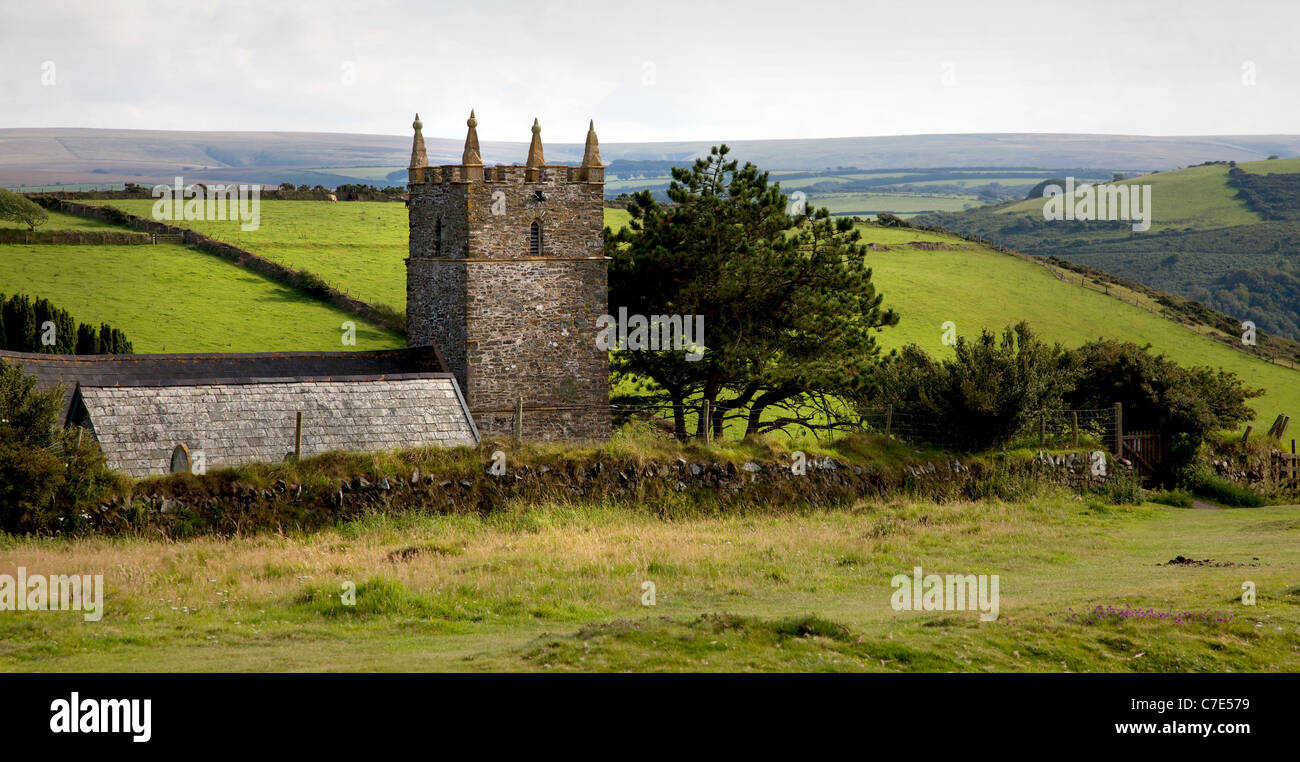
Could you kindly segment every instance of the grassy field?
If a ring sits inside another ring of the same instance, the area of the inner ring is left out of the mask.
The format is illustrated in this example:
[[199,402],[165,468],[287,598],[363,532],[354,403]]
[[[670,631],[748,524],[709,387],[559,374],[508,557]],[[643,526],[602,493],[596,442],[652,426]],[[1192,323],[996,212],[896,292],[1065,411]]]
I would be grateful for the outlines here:
[[606,208],[604,211],[604,224],[616,232],[627,226],[631,218],[630,213],[622,209],[616,209]]
[[[1236,197],[1238,190],[1228,185],[1231,165],[1213,164],[1153,174],[1125,181],[1129,185],[1151,185],[1152,230],[1135,233],[1128,224],[1043,221],[1043,199],[926,216],[920,221],[983,238],[1023,252],[1064,259],[1196,301],[1241,321],[1252,321],[1265,331],[1300,341],[1300,292],[1295,283],[1295,257],[1300,223],[1284,217],[1295,213],[1295,199],[1276,188],[1267,192],[1269,209],[1289,209],[1280,219],[1265,220]],[[1238,165],[1248,176],[1262,174],[1294,174],[1300,171],[1300,158],[1244,162]]]
[[[23,612],[0,616],[0,669],[8,671],[346,671],[350,670],[689,671],[1073,671],[1155,672],[1294,671],[1300,668],[1299,508],[1220,510],[1114,507],[1051,493],[1029,503],[865,504],[805,513],[762,513],[663,520],[644,510],[598,505],[506,505],[491,514],[370,519],[309,535],[267,535],[174,542],[145,539],[0,539],[0,573],[103,573],[106,585],[103,621],[83,622],[80,612]],[[917,566],[932,574],[999,574],[999,617],[982,623],[976,611],[893,611],[890,579]],[[1097,607],[1191,614],[1183,617],[1086,616]],[[1258,605],[1243,606],[1240,595],[1246,580],[1258,586]],[[355,606],[342,605],[343,583],[356,584]],[[1214,562],[1207,565],[1163,565],[1178,556]],[[655,585],[655,606],[643,606],[643,582]]]
[[832,214],[871,214],[887,212],[903,216],[936,211],[958,211],[979,204],[975,196],[931,195],[912,193],[895,193],[847,192],[843,193],[822,193],[810,196],[808,202],[815,206],[828,208]]
[[[37,231],[74,230],[82,231],[89,230],[106,230],[121,231],[122,227],[101,221],[54,211],[47,210],[49,218],[45,224],[38,227]],[[10,220],[0,219],[0,228],[12,228],[26,230],[28,225]]]
[[959,335],[976,336],[984,327],[997,330],[1020,319],[1027,320],[1043,338],[1072,347],[1096,338],[1114,338],[1146,345],[1185,365],[1206,365],[1234,371],[1250,386],[1266,390],[1266,395],[1251,402],[1258,414],[1256,421],[1272,422],[1278,413],[1300,410],[1300,372],[1254,358],[1150,312],[1074,283],[1060,281],[1039,264],[985,249],[925,251],[908,248],[868,254],[868,261],[886,304],[901,312],[900,324],[881,333],[882,344],[890,349],[914,342],[938,357],[950,354],[953,348],[942,345],[942,323],[953,320]]
[[[1151,231],[1172,228],[1208,229],[1249,224],[1260,221],[1260,217],[1235,198],[1236,190],[1227,185],[1229,166],[1217,164],[1148,175],[1115,184],[1120,185],[1151,185],[1152,221]],[[1041,215],[1044,201],[1040,199],[1024,201],[999,209],[998,213],[1006,215]],[[1281,161],[1242,163],[1243,170],[1256,171],[1259,164],[1278,166]]]
[[[289,288],[216,257],[178,245],[0,245],[0,293],[21,292],[50,299],[55,304],[70,311],[78,321],[96,324],[107,322],[125,332],[138,352],[264,351],[378,349],[404,345],[404,339]],[[341,324],[349,319],[356,323],[356,347],[341,345]]]
[[[260,226],[256,231],[242,231],[238,221],[178,221],[171,224],[197,231],[297,269],[304,269],[318,274],[330,284],[364,301],[387,304],[402,309],[406,300],[404,259],[408,256],[408,216],[404,204],[389,202],[330,202],[262,200]],[[151,216],[154,201],[149,199],[97,201],[146,218]]]
[[1238,166],[1248,173],[1259,174],[1284,173],[1300,173],[1300,158],[1289,158],[1287,159],[1279,159],[1239,163]]

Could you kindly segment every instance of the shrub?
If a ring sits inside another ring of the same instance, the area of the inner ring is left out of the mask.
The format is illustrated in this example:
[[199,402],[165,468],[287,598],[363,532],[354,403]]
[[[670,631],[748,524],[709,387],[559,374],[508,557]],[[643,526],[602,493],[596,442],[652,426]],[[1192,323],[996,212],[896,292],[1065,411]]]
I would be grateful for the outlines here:
[[1266,504],[1266,500],[1256,492],[1239,486],[1228,480],[1204,469],[1195,469],[1188,478],[1188,488],[1197,495],[1223,505],[1235,507],[1259,507]]
[[110,206],[99,207],[103,216],[107,221],[118,224],[125,225],[129,224],[131,220],[131,216],[127,213],[117,208]]
[[1163,490],[1150,493],[1147,497],[1148,501],[1173,507],[1186,508],[1191,508],[1194,504],[1194,496],[1188,490],[1182,489],[1174,490]]
[[0,531],[17,533],[35,531],[49,522],[46,513],[52,505],[62,477],[62,465],[53,453],[45,449],[24,444],[5,425],[0,425]]
[[1125,431],[1161,430],[1166,438],[1168,455],[1158,476],[1163,481],[1171,481],[1189,468],[1206,437],[1216,430],[1230,430],[1255,416],[1245,401],[1261,394],[1258,390],[1248,389],[1234,373],[1203,367],[1185,368],[1166,358],[1130,342],[1102,340],[1089,343],[1069,352],[1069,364],[1080,369],[1075,387],[1064,396],[1066,404],[1074,408],[1106,408],[1117,402],[1123,405]]
[[109,470],[96,442],[78,430],[62,430],[57,426],[62,403],[62,389],[38,389],[34,378],[23,374],[19,366],[0,361],[0,532],[32,532],[75,529],[80,523],[84,507],[101,500],[109,493],[122,487],[125,478]]
[[1143,491],[1139,477],[1133,470],[1119,470],[1108,479],[1090,488],[1090,493],[1099,496],[1111,505],[1135,505],[1143,502]]
[[913,344],[883,362],[877,374],[871,405],[891,404],[895,412],[934,423],[935,433],[928,438],[935,443],[968,451],[977,451],[1005,445],[1032,423],[1041,412],[1060,409],[1062,394],[1071,388],[1074,372],[1065,361],[1065,353],[1059,345],[1049,346],[1040,341],[1025,322],[1005,330],[1000,342],[987,330],[974,342],[958,337],[955,358],[936,362]]

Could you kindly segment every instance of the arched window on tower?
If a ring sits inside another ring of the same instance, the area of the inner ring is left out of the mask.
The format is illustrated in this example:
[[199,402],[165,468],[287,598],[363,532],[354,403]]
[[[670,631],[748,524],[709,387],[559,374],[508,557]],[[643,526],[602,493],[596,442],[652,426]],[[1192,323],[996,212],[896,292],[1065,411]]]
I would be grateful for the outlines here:
[[542,232],[539,221],[532,221],[530,229],[529,246],[530,256],[534,257],[538,257],[542,256],[543,247]]

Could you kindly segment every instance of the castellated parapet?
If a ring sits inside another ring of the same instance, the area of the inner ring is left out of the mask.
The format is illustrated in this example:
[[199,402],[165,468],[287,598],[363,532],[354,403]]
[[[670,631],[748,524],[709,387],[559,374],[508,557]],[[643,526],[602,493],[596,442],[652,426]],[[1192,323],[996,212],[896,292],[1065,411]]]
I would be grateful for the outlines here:
[[[607,265],[603,245],[603,174],[593,129],[589,129],[586,154],[580,166],[545,165],[536,122],[526,165],[483,167],[476,132],[477,122],[472,113],[461,165],[409,167],[409,256],[407,260],[407,330],[409,347],[436,344],[463,391],[481,433],[510,433],[516,398],[524,399],[523,435],[538,439],[593,439],[607,437],[610,431],[608,355],[596,345],[596,319],[607,312]],[[419,163],[425,149],[417,116],[411,164]]]

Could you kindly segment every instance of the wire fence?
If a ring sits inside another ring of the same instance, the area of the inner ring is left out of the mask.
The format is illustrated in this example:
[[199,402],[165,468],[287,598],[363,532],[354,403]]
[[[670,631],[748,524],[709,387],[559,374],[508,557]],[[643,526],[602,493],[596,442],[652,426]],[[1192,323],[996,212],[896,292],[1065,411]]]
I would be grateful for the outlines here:
[[[648,422],[666,432],[676,432],[679,417],[686,436],[712,440],[739,440],[756,428],[759,433],[793,436],[808,434],[818,437],[864,432],[914,444],[949,445],[953,434],[939,417],[906,412],[890,406],[858,408],[840,400],[822,399],[774,405],[751,427],[748,408],[720,405],[717,409],[697,400],[678,407],[666,402],[621,402],[604,405],[587,404],[525,405],[521,399],[514,408],[472,410],[476,417],[482,414],[513,417],[515,429],[521,429],[523,416],[569,412],[574,414],[608,412],[615,427],[635,421]],[[1057,409],[1034,414],[1015,436],[1016,442],[1050,448],[1085,447],[1118,453],[1122,413],[1117,406],[1092,409]],[[713,420],[713,425],[700,428],[701,419]]]
[[5,190],[21,193],[47,193],[70,192],[120,191],[125,189],[125,182],[105,182],[103,183],[60,183],[44,185],[29,185],[5,186]]

